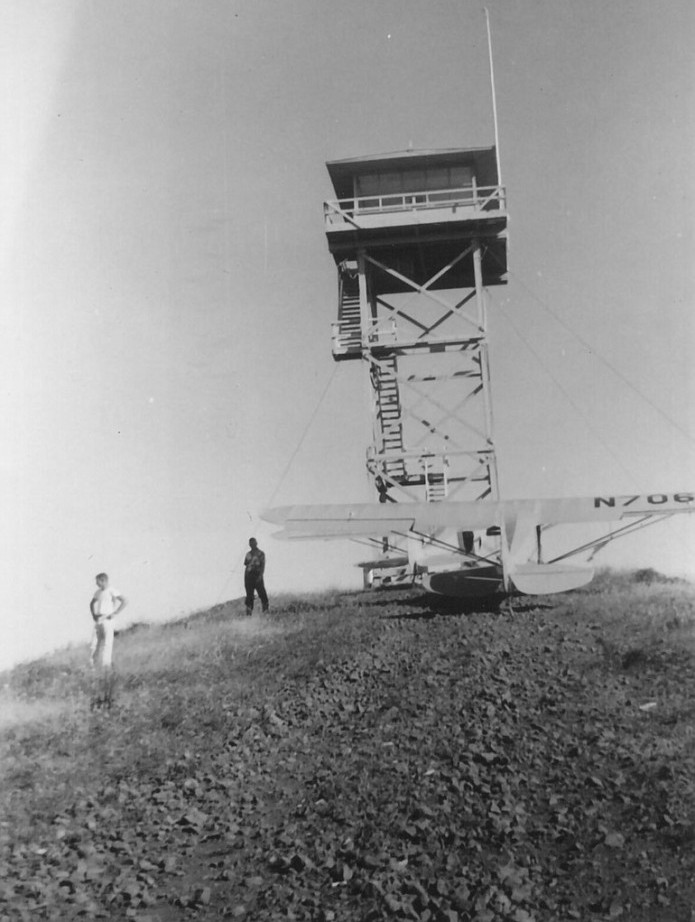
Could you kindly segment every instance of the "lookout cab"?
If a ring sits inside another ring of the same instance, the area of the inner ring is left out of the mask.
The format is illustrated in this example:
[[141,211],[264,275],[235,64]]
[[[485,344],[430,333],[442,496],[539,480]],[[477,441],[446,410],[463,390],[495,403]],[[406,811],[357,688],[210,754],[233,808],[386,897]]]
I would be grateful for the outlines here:
[[328,162],[327,166],[337,198],[324,203],[325,233],[338,270],[338,319],[333,325],[332,350],[337,361],[359,360],[365,364],[370,384],[373,440],[367,451],[367,467],[381,501],[419,501],[474,500],[499,497],[492,427],[487,334],[488,288],[505,283],[507,267],[507,214],[504,188],[500,184],[495,147],[468,149],[412,151]]

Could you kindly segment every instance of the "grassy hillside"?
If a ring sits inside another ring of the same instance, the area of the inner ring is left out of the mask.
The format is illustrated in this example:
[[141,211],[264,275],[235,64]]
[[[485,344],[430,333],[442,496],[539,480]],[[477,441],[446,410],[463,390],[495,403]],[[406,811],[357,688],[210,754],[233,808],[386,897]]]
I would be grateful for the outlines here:
[[116,638],[117,685],[112,710],[90,710],[93,692],[85,647],[64,651],[4,674],[1,701],[0,919],[236,919],[357,920],[404,919],[438,922],[551,922],[559,919],[685,922],[695,902],[695,704],[695,587],[643,571],[631,574],[602,573],[590,588],[564,596],[518,600],[510,611],[464,611],[448,601],[407,591],[275,598],[272,615],[247,619],[237,601],[165,626],[137,625]]

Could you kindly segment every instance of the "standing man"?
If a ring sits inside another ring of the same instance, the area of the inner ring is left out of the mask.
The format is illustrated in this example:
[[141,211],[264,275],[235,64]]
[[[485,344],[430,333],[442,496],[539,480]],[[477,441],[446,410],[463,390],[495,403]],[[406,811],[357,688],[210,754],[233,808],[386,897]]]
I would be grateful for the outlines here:
[[91,651],[92,665],[107,669],[111,667],[114,635],[114,617],[121,612],[127,603],[127,599],[116,589],[109,585],[109,576],[105,573],[101,573],[96,576],[97,589],[90,603],[90,609],[94,622],[94,634]]
[[244,560],[245,573],[244,578],[246,594],[246,614],[250,616],[253,612],[254,598],[254,592],[257,592],[262,605],[263,612],[268,612],[268,597],[264,586],[265,554],[258,546],[255,538],[249,538],[250,549]]
[[105,573],[99,573],[96,577],[97,589],[90,603],[90,609],[94,623],[94,633],[91,650],[92,667],[99,669],[98,687],[92,701],[92,707],[102,707],[111,708],[113,696],[112,658],[114,635],[114,619],[128,603],[126,599],[116,588],[109,586],[109,576]]

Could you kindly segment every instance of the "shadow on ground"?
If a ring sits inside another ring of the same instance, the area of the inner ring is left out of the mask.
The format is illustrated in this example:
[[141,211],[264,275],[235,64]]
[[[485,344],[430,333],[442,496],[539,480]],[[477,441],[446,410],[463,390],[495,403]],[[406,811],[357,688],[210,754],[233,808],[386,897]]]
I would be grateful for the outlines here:
[[430,619],[436,616],[455,616],[481,614],[518,614],[551,607],[551,603],[519,598],[509,600],[508,596],[500,595],[482,599],[462,599],[450,598],[433,593],[422,593],[416,596],[370,603],[376,607],[393,607],[394,603],[402,609],[410,609],[410,612],[390,612],[381,616],[386,619],[403,619],[407,620]]

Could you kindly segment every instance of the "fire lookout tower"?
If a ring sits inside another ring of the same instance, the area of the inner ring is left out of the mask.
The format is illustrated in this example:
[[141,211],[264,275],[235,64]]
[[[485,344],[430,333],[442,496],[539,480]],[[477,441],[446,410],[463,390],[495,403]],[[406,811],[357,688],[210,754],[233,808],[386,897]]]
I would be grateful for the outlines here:
[[335,361],[358,360],[364,362],[370,381],[372,441],[367,450],[367,468],[382,502],[498,499],[498,481],[492,428],[487,331],[488,287],[505,283],[507,267],[507,217],[505,191],[500,184],[495,147],[406,152],[328,162],[327,166],[337,198],[323,205],[328,246],[338,268],[338,320],[333,325],[332,348]]

